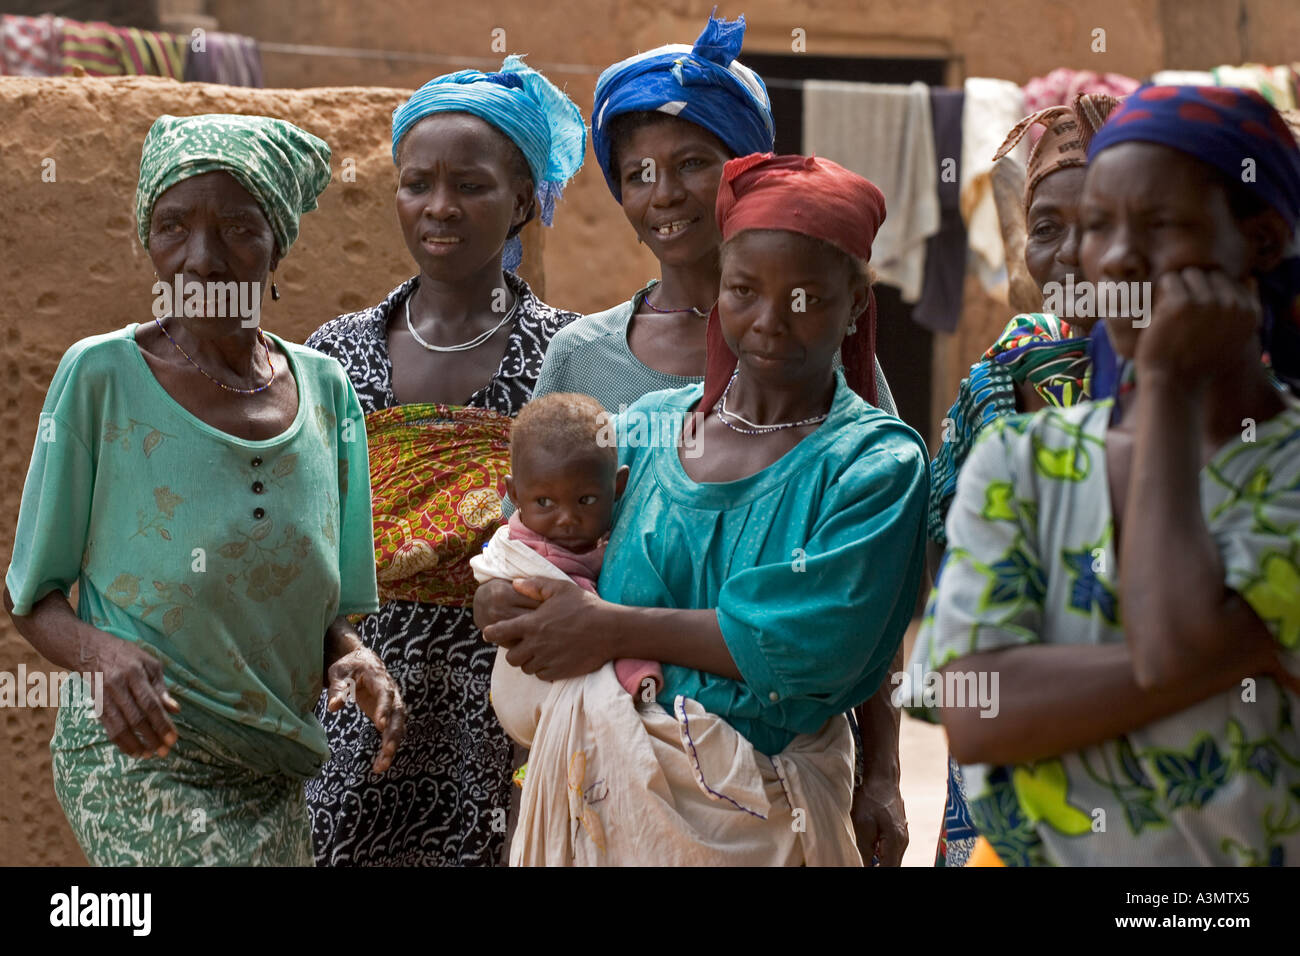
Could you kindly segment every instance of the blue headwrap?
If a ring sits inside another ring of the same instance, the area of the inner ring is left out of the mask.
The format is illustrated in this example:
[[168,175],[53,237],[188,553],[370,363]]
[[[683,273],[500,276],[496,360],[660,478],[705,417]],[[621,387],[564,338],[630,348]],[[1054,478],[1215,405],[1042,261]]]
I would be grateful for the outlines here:
[[594,153],[614,197],[621,200],[619,177],[611,167],[611,144],[607,133],[610,120],[621,114],[638,111],[655,111],[675,115],[713,133],[738,156],[774,151],[774,127],[767,90],[760,77],[737,61],[746,27],[743,15],[733,22],[712,17],[692,47],[676,44],[660,47],[611,65],[598,78],[593,108],[592,135]]
[[[520,55],[507,56],[499,72],[487,74],[474,70],[462,70],[430,80],[393,112],[392,153],[395,164],[401,139],[417,122],[435,113],[458,112],[473,114],[491,124],[518,146],[527,161],[537,192],[541,220],[547,225],[552,223],[554,206],[564,186],[582,166],[586,147],[586,129],[578,106],[541,74],[524,64]],[[511,270],[518,265],[520,252],[517,236],[508,243],[503,267]]]
[[[1293,236],[1300,218],[1300,148],[1280,114],[1257,92],[1227,87],[1145,86],[1131,94],[1094,136],[1087,151],[1090,163],[1099,152],[1124,142],[1147,142],[1166,146],[1187,154],[1223,174],[1230,182],[1242,182],[1281,215]],[[1261,303],[1264,315],[1263,344],[1279,379],[1300,380],[1300,260],[1293,258],[1294,248],[1276,269],[1259,278]],[[1098,371],[1102,381],[1118,384],[1121,376],[1111,369],[1094,371],[1094,398],[1107,397],[1098,384]],[[1243,180],[1243,169],[1253,169],[1254,181]],[[1093,338],[1105,337],[1104,329]]]

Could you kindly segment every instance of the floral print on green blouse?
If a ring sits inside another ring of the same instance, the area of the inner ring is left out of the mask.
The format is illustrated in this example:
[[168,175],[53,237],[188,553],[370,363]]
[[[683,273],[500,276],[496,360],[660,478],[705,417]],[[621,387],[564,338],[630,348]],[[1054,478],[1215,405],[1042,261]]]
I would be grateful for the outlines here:
[[[1115,739],[1046,760],[1011,766],[963,765],[973,822],[1007,865],[1300,865],[1300,742],[1294,720],[1298,697],[1268,678],[1259,678]],[[985,430],[965,465],[949,516],[949,546],[918,637],[918,657],[935,671],[970,654],[1030,643],[1108,644],[1125,641],[1105,458],[1110,401],[1005,418]],[[1288,668],[1300,672],[1300,402],[1287,395],[1285,411],[1259,426],[1251,440],[1234,441],[1221,448],[1201,473],[1202,510],[1224,562],[1227,585],[1241,595],[1275,636]]]

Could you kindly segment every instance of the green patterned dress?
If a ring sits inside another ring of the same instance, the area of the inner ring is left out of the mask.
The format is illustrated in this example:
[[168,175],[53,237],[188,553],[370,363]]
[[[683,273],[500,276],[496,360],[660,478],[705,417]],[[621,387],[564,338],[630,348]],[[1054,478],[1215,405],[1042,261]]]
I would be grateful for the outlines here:
[[[1294,722],[1300,699],[1269,678],[1259,678],[1111,741],[1034,763],[1010,766],[963,765],[973,822],[1007,865],[1300,865],[1300,744]],[[948,519],[949,548],[919,636],[917,659],[934,671],[966,655],[1031,643],[1105,644],[1125,641],[1105,458],[1105,440],[1112,401],[1004,418],[986,429],[966,462]],[[1226,569],[1226,584],[1246,600],[1277,639],[1289,670],[1300,672],[1300,404],[1287,395],[1285,411],[1222,447],[1201,472],[1201,507]]]
[[330,755],[325,734],[312,711],[321,693],[325,631],[338,614],[373,612],[377,601],[364,420],[353,389],[335,360],[268,335],[287,356],[299,389],[297,417],[283,434],[259,442],[237,438],[205,424],[174,401],[156,380],[135,340],[133,326],[77,342],[63,357],[47,394],[25,489],[6,583],[21,616],[46,594],[78,584],[78,616],[95,627],[138,645],[162,661],[169,690],[182,708],[173,718],[180,740],[165,758],[136,759],[122,754],[85,707],[61,707],[52,744],[56,794],[86,855],[97,865],[312,864],[304,785]]

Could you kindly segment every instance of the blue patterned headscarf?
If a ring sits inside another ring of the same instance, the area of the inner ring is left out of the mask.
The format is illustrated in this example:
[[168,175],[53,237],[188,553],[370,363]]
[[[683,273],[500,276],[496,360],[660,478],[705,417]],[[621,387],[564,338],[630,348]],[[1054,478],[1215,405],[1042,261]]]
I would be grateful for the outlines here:
[[612,118],[628,112],[655,111],[677,116],[712,132],[738,156],[773,151],[774,128],[768,92],[760,77],[737,61],[746,27],[743,15],[733,22],[712,16],[692,48],[680,43],[659,47],[613,64],[601,73],[596,86],[592,123],[592,138],[595,155],[613,195],[621,201],[620,179],[611,167],[611,143],[607,132]]
[[[1280,114],[1258,92],[1228,87],[1144,86],[1127,98],[1095,135],[1088,150],[1089,163],[1103,150],[1125,142],[1149,142],[1178,150],[1213,168],[1234,183],[1240,182],[1281,215],[1293,235],[1300,220],[1300,147]],[[1258,278],[1263,315],[1263,343],[1276,375],[1285,381],[1300,381],[1300,262],[1293,247],[1277,268]],[[1094,397],[1104,397],[1102,382],[1118,384],[1121,376],[1099,367],[1094,380]],[[1243,169],[1253,170],[1253,182],[1243,179]],[[1094,340],[1106,333],[1094,331]]]
[[[538,72],[525,65],[518,54],[506,57],[499,72],[487,74],[474,70],[462,70],[430,80],[393,112],[392,155],[396,164],[400,141],[416,123],[433,114],[449,112],[471,113],[492,125],[518,146],[527,161],[536,188],[541,219],[547,226],[552,223],[554,208],[564,186],[582,166],[586,148],[586,130],[580,110],[573,101]],[[508,270],[518,266],[521,251],[516,237],[508,243],[504,265]]]

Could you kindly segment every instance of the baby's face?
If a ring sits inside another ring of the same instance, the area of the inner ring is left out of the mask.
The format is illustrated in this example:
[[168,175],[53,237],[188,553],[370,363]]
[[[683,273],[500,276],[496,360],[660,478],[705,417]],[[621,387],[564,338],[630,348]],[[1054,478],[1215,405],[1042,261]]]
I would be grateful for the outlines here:
[[574,455],[539,447],[515,448],[510,494],[526,527],[557,545],[577,553],[591,550],[608,530],[617,494],[616,463],[594,452]]

